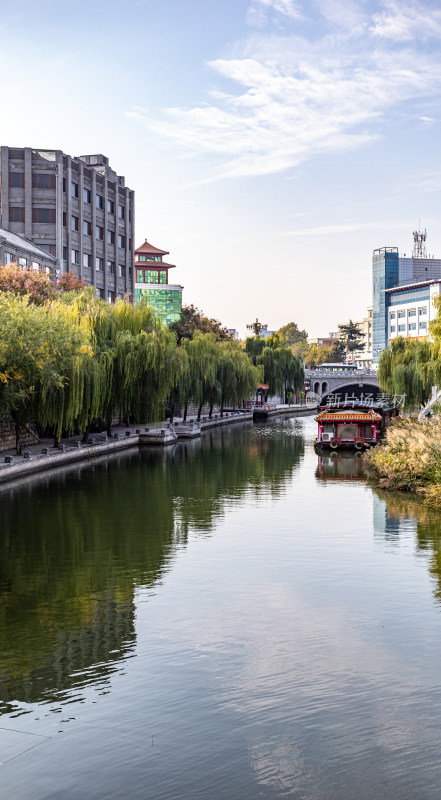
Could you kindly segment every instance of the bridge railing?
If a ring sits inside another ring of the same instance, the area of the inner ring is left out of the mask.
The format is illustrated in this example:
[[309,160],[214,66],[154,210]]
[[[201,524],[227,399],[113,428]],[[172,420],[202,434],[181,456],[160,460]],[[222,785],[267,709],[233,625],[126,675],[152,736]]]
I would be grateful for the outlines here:
[[347,370],[340,372],[335,371],[322,369],[324,370],[305,369],[305,376],[308,377],[322,377],[322,376],[339,378],[350,377],[361,377],[365,376],[376,377],[377,373],[372,370],[360,370],[356,369],[352,370]]

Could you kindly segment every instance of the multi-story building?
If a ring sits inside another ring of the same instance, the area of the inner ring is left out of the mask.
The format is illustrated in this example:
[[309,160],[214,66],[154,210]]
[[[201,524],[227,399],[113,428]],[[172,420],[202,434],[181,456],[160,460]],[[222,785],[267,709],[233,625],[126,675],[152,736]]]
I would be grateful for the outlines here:
[[127,294],[133,295],[134,192],[125,186],[125,180],[111,169],[107,158],[101,154],[72,157],[59,150],[40,150],[29,148],[14,148],[2,146],[1,151],[0,174],[0,227],[29,240],[55,258],[57,276],[71,271],[95,288],[97,295],[109,301]]
[[28,240],[23,237],[0,228],[0,265],[6,265],[15,264],[19,267],[49,274],[53,273],[56,267],[56,259],[47,252],[38,247]]
[[372,306],[367,308],[367,316],[362,321],[354,323],[364,335],[363,341],[364,345],[363,350],[355,351],[353,355],[353,360],[356,366],[365,369],[371,369],[373,365],[373,309]]
[[389,290],[422,284],[441,279],[441,260],[426,256],[425,242],[427,234],[419,231],[414,233],[414,247],[412,257],[399,256],[398,247],[384,247],[374,250],[373,257],[373,316],[372,320],[373,340],[373,367],[377,367],[381,352],[387,347],[389,336],[389,307],[394,294]]
[[430,280],[386,290],[388,343],[398,337],[419,339],[423,340],[427,337],[429,323],[436,317],[438,312],[434,305],[434,299],[441,294],[441,276],[439,280]]
[[182,309],[182,296],[183,286],[169,283],[169,270],[176,266],[163,261],[164,256],[169,255],[169,251],[164,251],[151,245],[146,239],[143,245],[135,250],[135,288],[134,297],[135,303],[139,303],[142,298],[146,298],[147,302],[154,310],[156,315],[168,324],[178,320]]

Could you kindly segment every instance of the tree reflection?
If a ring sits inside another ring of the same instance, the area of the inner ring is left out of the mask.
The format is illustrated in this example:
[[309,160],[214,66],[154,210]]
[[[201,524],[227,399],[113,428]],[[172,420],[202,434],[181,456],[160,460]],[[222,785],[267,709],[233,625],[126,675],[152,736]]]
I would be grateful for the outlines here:
[[42,475],[0,493],[0,711],[9,713],[23,703],[61,701],[64,693],[107,680],[135,647],[134,591],[139,587],[153,587],[167,570],[178,545],[185,544],[189,531],[209,532],[227,507],[247,493],[279,495],[301,460],[304,444],[289,422],[282,425],[257,428],[241,426],[229,431],[215,431],[201,440],[177,445],[172,451],[141,450],[107,459],[88,468],[71,467],[52,476]]

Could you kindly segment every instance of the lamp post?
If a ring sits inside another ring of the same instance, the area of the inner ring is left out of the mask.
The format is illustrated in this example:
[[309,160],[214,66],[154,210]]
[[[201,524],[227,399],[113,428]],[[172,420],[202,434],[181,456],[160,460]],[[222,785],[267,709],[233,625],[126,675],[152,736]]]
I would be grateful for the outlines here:
[[246,329],[253,330],[255,336],[259,338],[262,328],[264,327],[262,323],[260,323],[257,317],[256,318],[255,322],[246,325]]

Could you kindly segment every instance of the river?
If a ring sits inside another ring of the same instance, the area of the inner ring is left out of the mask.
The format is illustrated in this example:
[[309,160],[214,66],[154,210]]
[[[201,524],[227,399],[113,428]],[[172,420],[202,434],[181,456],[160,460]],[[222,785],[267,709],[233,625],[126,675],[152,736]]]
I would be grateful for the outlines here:
[[202,439],[161,451],[145,449],[34,477],[0,489],[0,797],[16,800],[245,800],[287,798],[306,800],[439,800],[441,781],[441,549],[441,517],[404,497],[374,491],[363,476],[361,459],[354,455],[317,457],[312,446],[316,425],[311,417],[255,426],[248,424],[205,434]]

